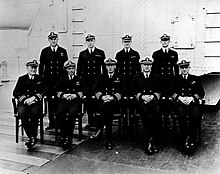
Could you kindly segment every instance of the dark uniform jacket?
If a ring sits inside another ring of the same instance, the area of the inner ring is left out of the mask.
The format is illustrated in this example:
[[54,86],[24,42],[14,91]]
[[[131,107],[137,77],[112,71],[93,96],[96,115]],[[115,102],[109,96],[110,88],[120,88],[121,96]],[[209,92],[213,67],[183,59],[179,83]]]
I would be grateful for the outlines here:
[[41,51],[40,60],[39,71],[39,75],[45,76],[44,77],[49,89],[53,89],[53,87],[59,78],[64,75],[65,72],[63,68],[64,62],[68,60],[67,51],[63,48],[59,46],[58,47],[56,52],[54,52],[52,51],[50,46],[48,46]]
[[137,74],[134,78],[132,83],[131,90],[134,96],[135,96],[138,101],[139,101],[143,100],[141,99],[142,95],[154,95],[154,100],[156,101],[160,99],[161,87],[160,82],[160,77],[156,74],[151,72],[149,78],[145,78],[144,74],[142,73]]
[[33,96],[37,97],[36,98],[36,101],[41,101],[44,95],[46,94],[47,90],[46,85],[44,82],[43,77],[40,77],[42,76],[36,74],[34,77],[34,78],[32,81],[27,74],[24,75],[19,77],[16,85],[13,92],[13,96],[19,100],[19,103],[22,103],[27,99]]
[[[56,96],[60,99],[62,99],[63,95],[66,94],[76,94],[77,98],[75,99],[79,99],[82,98],[83,94],[86,90],[86,86],[82,78],[80,78],[76,76],[71,80],[70,80],[68,75],[64,75],[66,76],[63,76],[59,79],[54,87],[54,92],[55,90]],[[75,101],[77,100],[72,100]]]
[[89,90],[91,90],[94,84],[96,79],[101,73],[106,71],[106,68],[104,63],[105,55],[104,51],[97,48],[96,47],[93,53],[92,51],[91,55],[88,50],[89,49],[86,49],[81,52],[80,52],[78,61],[77,66],[77,76],[82,77],[84,80]]
[[189,74],[187,79],[183,79],[183,76],[181,75],[178,76],[175,81],[175,88],[174,90],[175,92],[173,96],[174,100],[177,100],[179,96],[186,97],[184,96],[193,97],[196,103],[198,100],[204,97],[205,93],[202,85],[197,76],[191,75]]
[[140,57],[139,53],[131,48],[130,49],[130,50],[127,54],[124,49],[123,49],[117,53],[115,58],[117,61],[117,73],[124,77],[123,78],[123,83],[125,83],[124,87],[125,86],[126,87],[123,92],[125,95],[128,94],[129,94],[130,88],[132,81],[133,77],[137,74],[141,72],[141,67],[139,61]]
[[114,75],[113,74],[112,78],[109,78],[108,74],[106,73],[102,74],[97,78],[97,79],[94,86],[93,90],[95,94],[97,99],[100,100],[101,100],[102,96],[107,95],[113,96],[117,102],[118,101],[121,99],[121,91],[120,78],[115,72]]
[[168,53],[164,53],[162,47],[161,49],[154,52],[152,56],[152,57],[154,60],[154,62],[152,68],[152,72],[160,75],[163,81],[164,91],[162,91],[163,95],[165,95],[170,96],[172,93],[172,83],[174,79],[175,76],[179,75],[179,68],[177,64],[178,59],[178,55],[176,51],[169,49]]

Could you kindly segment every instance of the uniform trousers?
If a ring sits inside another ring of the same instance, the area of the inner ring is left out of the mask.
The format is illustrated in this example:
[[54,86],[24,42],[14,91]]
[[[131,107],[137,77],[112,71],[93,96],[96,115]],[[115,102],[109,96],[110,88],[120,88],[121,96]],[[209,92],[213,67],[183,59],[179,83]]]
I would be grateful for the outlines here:
[[201,112],[199,104],[193,103],[189,105],[184,105],[183,103],[179,102],[178,101],[175,105],[175,111],[178,117],[180,130],[183,141],[188,136],[190,136],[194,142],[196,139],[196,137],[197,125],[201,118]]
[[91,126],[95,126],[94,114],[95,112],[96,105],[96,101],[94,99],[92,94],[91,93],[86,95],[85,108],[87,112],[88,116],[88,124]]
[[78,115],[80,108],[80,103],[76,101],[68,101],[62,100],[58,102],[57,112],[56,117],[57,115],[57,120],[58,126],[59,126],[61,131],[61,135],[63,138],[67,137],[71,139],[73,137],[73,133],[75,126],[75,120],[78,116]]
[[32,137],[37,137],[38,124],[40,116],[41,116],[42,112],[42,107],[41,103],[35,103],[30,105],[24,104],[19,104],[18,109],[18,114],[21,118],[22,122],[22,124],[26,133],[29,138]]
[[137,104],[138,110],[139,112],[143,123],[145,134],[147,141],[154,140],[156,141],[158,137],[161,126],[160,127],[161,120],[160,107],[158,102],[154,100],[153,99],[150,103],[144,104],[145,103],[141,101]]
[[106,128],[106,136],[107,140],[111,140],[112,138],[112,126],[113,118],[115,111],[119,108],[117,104],[117,102],[113,101],[109,101],[111,102],[105,102],[99,103],[100,114],[100,118],[98,118],[98,124],[97,128],[102,130],[105,124]]

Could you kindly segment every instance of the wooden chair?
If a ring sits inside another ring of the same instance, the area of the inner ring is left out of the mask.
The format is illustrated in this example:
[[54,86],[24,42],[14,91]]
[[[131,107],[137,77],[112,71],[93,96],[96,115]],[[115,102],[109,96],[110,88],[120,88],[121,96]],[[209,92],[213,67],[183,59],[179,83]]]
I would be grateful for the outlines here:
[[[15,133],[16,143],[18,143],[19,137],[19,126],[21,129],[21,133],[23,137],[24,133],[24,130],[20,116],[18,114],[18,99],[17,99],[13,97],[12,99],[13,109],[15,120]],[[47,111],[45,103],[46,97],[44,97],[42,101],[42,113],[40,117],[39,118],[40,134],[40,140],[43,144],[44,127],[43,129],[43,119],[46,114]]]

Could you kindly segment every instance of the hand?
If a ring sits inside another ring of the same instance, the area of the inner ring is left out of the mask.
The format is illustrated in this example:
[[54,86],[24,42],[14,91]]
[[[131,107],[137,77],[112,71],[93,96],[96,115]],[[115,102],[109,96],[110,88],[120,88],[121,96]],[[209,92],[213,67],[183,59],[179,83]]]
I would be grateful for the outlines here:
[[180,96],[179,95],[178,100],[185,104],[185,97]]
[[194,99],[193,97],[186,97],[186,101],[185,104],[188,105],[195,100]]
[[193,97],[183,97],[181,96],[178,98],[183,104],[188,105],[193,101],[194,101]]
[[63,98],[69,101],[70,99],[71,101],[71,94],[65,94],[64,93]]
[[75,94],[71,94],[70,96],[72,101],[73,100],[78,97],[77,96],[76,94]]
[[110,101],[114,100],[114,98],[115,97],[111,96],[109,98]]
[[149,103],[154,97],[153,95],[143,95],[142,98],[145,104]]
[[24,101],[24,104],[30,105],[36,103],[36,99],[35,101],[36,97],[34,96],[33,96],[29,98]]
[[104,95],[106,96],[102,96],[102,100],[105,102],[109,102],[110,100],[110,95]]

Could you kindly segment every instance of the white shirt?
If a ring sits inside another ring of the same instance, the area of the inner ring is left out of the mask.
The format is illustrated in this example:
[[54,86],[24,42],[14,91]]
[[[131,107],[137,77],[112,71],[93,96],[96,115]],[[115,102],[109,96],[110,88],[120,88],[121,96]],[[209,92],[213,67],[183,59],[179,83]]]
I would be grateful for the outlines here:
[[170,48],[163,48],[162,46],[162,49],[164,53],[168,53],[169,49]]
[[184,75],[183,74],[183,79],[188,79],[188,74]]
[[69,74],[69,80],[72,80],[74,77],[74,75],[70,76]]
[[53,52],[54,48],[56,53],[58,46],[57,45],[54,47],[51,46],[51,49]]
[[34,79],[34,76],[32,76],[28,74],[29,78],[30,79]]
[[150,73],[148,73],[144,72],[144,77],[147,78],[148,77],[149,79]]
[[114,73],[110,74],[108,74],[108,77],[111,78],[113,77]]
[[88,48],[89,53],[91,54],[93,51],[94,53],[95,47],[91,48]]
[[127,48],[124,48],[125,52],[130,52],[130,46],[127,50]]

